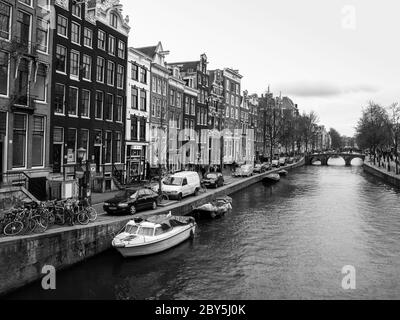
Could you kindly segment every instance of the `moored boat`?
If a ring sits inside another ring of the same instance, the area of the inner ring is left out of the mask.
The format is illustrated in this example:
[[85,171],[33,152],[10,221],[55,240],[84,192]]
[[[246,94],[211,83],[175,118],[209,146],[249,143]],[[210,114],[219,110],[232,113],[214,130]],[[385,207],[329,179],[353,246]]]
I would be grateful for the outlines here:
[[123,257],[131,257],[149,255],[161,252],[171,248],[194,236],[196,223],[193,217],[189,217],[173,216],[170,214],[166,215],[154,216],[141,221],[130,220],[122,231],[112,240],[112,246],[118,250]]
[[277,173],[270,173],[272,174],[268,174],[264,179],[265,181],[276,182],[280,181],[280,175]]
[[277,173],[281,176],[287,176],[288,175],[288,171],[287,171],[283,169],[281,170]]
[[223,216],[227,213],[231,212],[232,208],[232,198],[228,196],[224,196],[226,197],[217,198],[213,201],[211,202],[194,209],[192,214],[196,219],[210,218],[214,219],[215,218],[219,218]]

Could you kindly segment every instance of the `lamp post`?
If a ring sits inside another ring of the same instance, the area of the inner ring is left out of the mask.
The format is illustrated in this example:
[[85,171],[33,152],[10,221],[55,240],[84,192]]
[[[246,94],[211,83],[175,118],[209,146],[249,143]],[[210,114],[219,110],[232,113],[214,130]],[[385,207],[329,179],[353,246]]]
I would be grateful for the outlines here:
[[87,152],[85,148],[82,147],[77,150],[78,156],[79,170],[80,170],[77,174],[79,181],[79,199],[82,200],[88,198],[90,204],[91,202],[91,196],[88,191],[88,189],[90,186],[90,167],[89,162],[87,159],[84,164],[86,168],[83,168],[83,160],[86,156]]

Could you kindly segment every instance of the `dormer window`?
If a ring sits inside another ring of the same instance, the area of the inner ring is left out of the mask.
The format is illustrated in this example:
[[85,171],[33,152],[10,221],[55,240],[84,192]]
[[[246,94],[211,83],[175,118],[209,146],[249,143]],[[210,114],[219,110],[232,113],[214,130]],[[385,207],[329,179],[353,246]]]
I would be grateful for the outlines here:
[[113,28],[118,28],[118,18],[117,14],[113,13],[111,13],[110,18],[110,23]]

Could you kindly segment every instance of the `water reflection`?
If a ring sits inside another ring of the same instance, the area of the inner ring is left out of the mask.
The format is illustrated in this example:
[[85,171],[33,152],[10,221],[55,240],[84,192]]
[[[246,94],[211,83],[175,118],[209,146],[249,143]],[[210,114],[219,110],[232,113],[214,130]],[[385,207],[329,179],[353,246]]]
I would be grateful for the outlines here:
[[[53,292],[40,291],[40,284],[35,284],[15,294],[10,298],[105,299],[338,299],[391,299],[400,298],[400,214],[398,207],[400,195],[397,190],[363,173],[362,167],[331,166],[305,167],[291,173],[277,184],[258,184],[233,195],[234,207],[232,214],[221,220],[200,222],[195,239],[158,255],[136,259],[125,260],[112,250],[59,274],[57,278],[57,290]],[[357,290],[349,292],[341,290],[342,267],[349,264],[355,266],[357,271]]]

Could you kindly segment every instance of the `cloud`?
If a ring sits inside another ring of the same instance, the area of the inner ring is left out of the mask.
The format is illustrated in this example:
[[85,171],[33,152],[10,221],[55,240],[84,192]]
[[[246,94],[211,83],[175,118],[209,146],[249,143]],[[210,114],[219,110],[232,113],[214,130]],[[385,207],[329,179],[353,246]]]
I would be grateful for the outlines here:
[[305,81],[303,82],[296,82],[281,84],[276,87],[285,95],[289,95],[301,97],[330,97],[339,96],[347,94],[362,93],[371,93],[379,91],[379,88],[371,85],[362,84],[352,85],[338,85],[333,83],[313,82],[309,82]]

